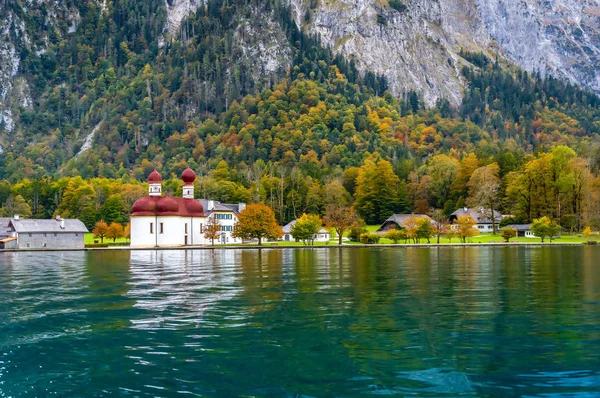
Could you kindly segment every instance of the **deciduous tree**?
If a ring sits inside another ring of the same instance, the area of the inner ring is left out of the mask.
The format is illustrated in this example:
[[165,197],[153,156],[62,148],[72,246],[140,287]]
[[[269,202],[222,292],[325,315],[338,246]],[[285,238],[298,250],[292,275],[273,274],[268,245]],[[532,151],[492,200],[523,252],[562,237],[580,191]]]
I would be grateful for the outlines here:
[[96,223],[94,228],[92,232],[95,238],[99,238],[101,239],[101,243],[103,243],[103,239],[106,237],[108,230],[108,224],[102,220],[101,220]]
[[258,246],[262,245],[262,240],[266,238],[269,239],[277,239],[283,236],[282,228],[277,224],[273,210],[269,207],[263,204],[250,204],[245,209],[240,212],[237,223],[234,228],[233,237],[244,239],[258,239]]
[[463,243],[466,243],[468,237],[469,238],[478,235],[478,231],[474,228],[477,223],[473,216],[466,214],[468,215],[464,215],[458,216],[457,220],[457,224],[456,235],[461,239]]
[[327,227],[334,228],[338,237],[338,244],[341,245],[344,233],[357,221],[357,216],[352,207],[341,206],[337,204],[331,204],[326,207],[324,221]]
[[476,169],[473,173],[468,183],[469,193],[469,197],[468,202],[471,207],[479,207],[483,208],[486,214],[492,221],[492,233],[496,235],[496,217],[495,212],[499,205],[499,190],[500,186],[499,171],[499,166],[495,163]]
[[221,231],[221,225],[214,215],[208,218],[207,223],[204,230],[204,237],[210,240],[213,247],[215,240],[219,238],[219,235]]
[[296,241],[302,241],[306,245],[307,243],[314,244],[314,238],[321,228],[321,220],[319,216],[314,214],[303,214],[296,222],[291,229],[291,234]]
[[108,227],[106,231],[105,237],[111,239],[115,242],[115,240],[124,236],[124,229],[122,225],[122,224],[116,222],[112,222]]

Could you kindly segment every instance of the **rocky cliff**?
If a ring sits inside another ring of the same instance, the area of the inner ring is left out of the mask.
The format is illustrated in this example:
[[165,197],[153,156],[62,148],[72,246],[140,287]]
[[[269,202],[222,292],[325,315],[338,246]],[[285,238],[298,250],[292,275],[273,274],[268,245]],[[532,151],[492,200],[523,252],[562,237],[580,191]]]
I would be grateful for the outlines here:
[[298,24],[308,31],[320,35],[325,43],[346,57],[354,58],[361,69],[369,69],[386,75],[394,92],[398,94],[409,89],[422,92],[427,103],[431,104],[441,97],[445,97],[456,103],[460,102],[462,83],[459,70],[462,61],[458,54],[461,48],[471,51],[481,51],[493,55],[497,53],[527,70],[553,74],[595,91],[600,91],[599,39],[600,7],[596,0],[513,0],[411,0],[393,1],[369,0],[322,0],[318,1],[287,0]]

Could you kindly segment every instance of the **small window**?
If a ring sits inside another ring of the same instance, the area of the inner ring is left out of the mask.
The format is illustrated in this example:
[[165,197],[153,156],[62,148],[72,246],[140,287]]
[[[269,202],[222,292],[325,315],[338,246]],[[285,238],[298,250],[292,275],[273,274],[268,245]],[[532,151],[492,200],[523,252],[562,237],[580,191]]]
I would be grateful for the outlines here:
[[185,223],[184,228],[185,226],[185,234],[189,233],[188,232],[188,223]]
[[200,232],[202,235],[203,231],[203,223],[200,223]]
[[46,237],[47,237],[47,234],[45,232],[43,236]]
[[151,222],[150,225],[150,234],[154,234],[154,223]]
[[52,234],[55,236],[53,237],[57,237],[57,233]]
[[32,237],[32,234],[30,233],[27,235],[30,237]]
[[160,224],[160,234],[163,234],[164,232],[164,224],[162,221]]
[[[30,246],[29,242],[28,244],[27,242],[26,247],[29,248]],[[31,235],[31,234],[30,233],[30,235]]]
[[76,232],[75,237],[78,237],[80,235],[77,233]]
[[48,246],[47,245],[46,243],[43,243],[43,246],[44,248]]

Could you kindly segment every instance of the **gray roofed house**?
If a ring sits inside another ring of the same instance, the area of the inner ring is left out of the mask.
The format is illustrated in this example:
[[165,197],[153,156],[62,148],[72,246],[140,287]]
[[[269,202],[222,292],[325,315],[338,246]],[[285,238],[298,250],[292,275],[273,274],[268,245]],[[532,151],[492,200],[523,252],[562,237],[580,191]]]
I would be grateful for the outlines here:
[[12,219],[13,218],[0,218],[0,238],[10,237],[12,232],[11,228],[10,228],[9,224]]
[[428,219],[431,223],[435,223],[428,215],[422,214],[394,214],[385,221],[377,231],[378,232],[384,232],[393,229],[404,228],[403,224],[412,217],[419,218],[424,218]]
[[221,211],[224,212],[233,212],[237,215],[240,212],[245,209],[246,205],[244,203],[234,204],[224,204],[217,201],[204,199],[199,199],[199,201],[202,205],[204,209],[204,212],[207,217],[213,212]]
[[68,249],[80,249],[84,248],[84,234],[89,232],[85,225],[80,220],[74,219],[63,219],[58,217],[55,219],[21,219],[16,215],[9,223],[10,232],[12,236],[17,238],[17,249],[29,248]]
[[[459,216],[467,215],[471,215],[475,220],[479,224],[492,224],[491,213],[490,209],[485,209],[461,208],[452,213],[449,219],[450,223],[454,223]],[[503,217],[501,213],[497,211],[493,212],[496,224],[500,222]]]
[[[456,210],[449,218],[450,224],[455,224],[459,216],[470,215],[475,219],[476,223],[475,228],[482,232],[492,232],[493,230],[492,220],[491,216],[492,212],[488,209],[478,208],[480,209],[466,208],[467,207]],[[496,231],[500,222],[503,218],[503,216],[500,212],[493,210]]]
[[517,236],[520,237],[525,237],[534,238],[535,236],[531,230],[531,224],[512,224],[505,227],[510,228],[514,228],[517,232]]
[[[295,241],[291,234],[292,227],[296,224],[297,220],[294,220],[282,227],[283,233],[284,234],[283,239],[285,241]],[[321,228],[314,238],[314,241],[321,242],[328,242],[330,238],[330,231],[324,228]]]

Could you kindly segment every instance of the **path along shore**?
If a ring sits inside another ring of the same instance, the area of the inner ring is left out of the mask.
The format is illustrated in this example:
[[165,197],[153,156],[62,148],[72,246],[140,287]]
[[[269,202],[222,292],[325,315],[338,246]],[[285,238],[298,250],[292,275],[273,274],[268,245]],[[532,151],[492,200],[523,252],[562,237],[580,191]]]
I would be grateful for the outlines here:
[[91,247],[79,249],[53,249],[49,248],[37,249],[0,249],[0,253],[11,252],[52,252],[99,251],[157,251],[180,250],[268,250],[291,249],[327,249],[336,248],[343,249],[366,248],[445,248],[468,247],[528,247],[551,246],[587,246],[583,243],[579,242],[511,242],[505,243],[467,243],[437,244],[433,243],[427,244],[347,244],[339,245],[335,244],[312,246],[284,245],[272,245],[266,244],[262,246],[254,245],[235,245],[197,246],[150,247],[133,247],[125,246],[103,247]]

